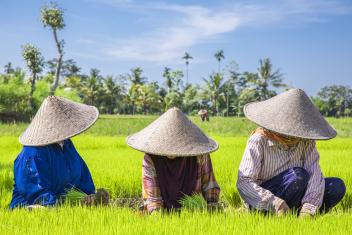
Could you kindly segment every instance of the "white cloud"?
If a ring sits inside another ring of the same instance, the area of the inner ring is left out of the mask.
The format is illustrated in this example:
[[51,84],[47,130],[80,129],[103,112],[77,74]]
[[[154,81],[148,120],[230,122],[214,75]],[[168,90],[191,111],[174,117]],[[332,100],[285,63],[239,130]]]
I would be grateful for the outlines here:
[[239,20],[235,15],[225,11],[213,11],[207,8],[198,6],[190,6],[168,5],[163,4],[150,8],[153,10],[160,10],[170,11],[179,15],[176,23],[174,22],[168,27],[162,27],[156,28],[153,32],[143,35],[137,39],[119,41],[104,50],[104,53],[117,59],[125,59],[155,62],[168,61],[181,57],[184,51],[197,44],[214,38],[221,34],[233,31],[239,24]]
[[254,25],[271,24],[293,19],[301,22],[312,21],[320,21],[324,15],[348,14],[351,10],[350,6],[336,0],[293,0],[271,1],[261,2],[248,1],[229,4],[225,6],[214,8],[209,8],[197,5],[182,5],[162,3],[146,4],[135,4],[130,0],[93,0],[97,2],[108,4],[111,6],[122,6],[128,3],[127,9],[131,11],[135,10],[139,14],[144,11],[152,14],[147,16],[152,17],[158,17],[159,13],[164,11],[171,15],[173,20],[164,19],[169,24],[153,28],[155,29],[151,32],[139,33],[138,38],[127,38],[122,40],[108,39],[104,42],[100,44],[100,50],[104,55],[114,59],[153,62],[165,62],[179,59],[183,53],[196,45],[220,38],[225,34],[234,31],[239,27]]

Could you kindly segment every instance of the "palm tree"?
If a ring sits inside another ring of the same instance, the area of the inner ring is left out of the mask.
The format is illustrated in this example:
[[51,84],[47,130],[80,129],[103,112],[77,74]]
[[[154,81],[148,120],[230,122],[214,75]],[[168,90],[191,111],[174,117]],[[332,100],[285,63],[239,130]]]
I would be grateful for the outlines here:
[[143,85],[146,81],[146,77],[143,77],[142,75],[143,71],[140,67],[136,67],[136,68],[131,69],[131,73],[128,77],[132,84],[139,85]]
[[136,108],[136,102],[138,98],[138,94],[139,86],[142,86],[138,84],[131,84],[125,97],[126,100],[128,104],[130,104],[131,109],[130,113],[133,115],[135,114]]
[[216,114],[218,114],[218,102],[220,98],[224,98],[224,93],[222,92],[224,87],[223,78],[219,73],[215,73],[215,74],[209,76],[209,79],[203,79],[206,85],[205,90],[206,95],[209,97],[212,104],[213,113]]
[[188,72],[189,60],[193,59],[193,57],[187,52],[185,52],[185,55],[181,58],[185,60],[186,68],[186,86],[188,83]]
[[167,92],[169,93],[173,86],[173,81],[171,75],[171,69],[167,67],[166,68],[165,66],[164,71],[162,76],[166,79]]
[[99,70],[92,68],[90,72],[90,76],[89,76],[82,82],[82,86],[81,90],[83,95],[83,102],[87,104],[92,105],[98,106],[98,101],[102,92],[102,78],[99,74]]
[[217,51],[214,55],[215,59],[216,58],[218,62],[218,73],[220,73],[221,67],[221,60],[225,59],[224,52],[223,50],[221,50]]
[[265,59],[259,61],[260,65],[258,69],[257,76],[257,78],[255,82],[260,93],[263,99],[267,99],[276,94],[273,93],[275,92],[270,91],[269,88],[271,86],[277,88],[286,86],[283,82],[282,78],[283,76],[279,69],[275,71],[273,71],[272,64],[270,58],[263,58]]
[[103,80],[104,90],[103,97],[103,102],[105,103],[105,107],[108,114],[113,114],[115,108],[117,108],[118,102],[118,101],[122,96],[122,87],[116,83],[113,77],[111,76],[107,76],[106,79]]
[[8,75],[14,73],[15,70],[13,69],[12,64],[13,63],[9,62],[4,66],[4,71],[6,75]]
[[157,94],[155,85],[152,83],[148,83],[150,84],[139,85],[137,88],[138,95],[136,104],[142,109],[142,111],[145,115],[149,113],[148,112],[152,107],[159,106],[160,96]]

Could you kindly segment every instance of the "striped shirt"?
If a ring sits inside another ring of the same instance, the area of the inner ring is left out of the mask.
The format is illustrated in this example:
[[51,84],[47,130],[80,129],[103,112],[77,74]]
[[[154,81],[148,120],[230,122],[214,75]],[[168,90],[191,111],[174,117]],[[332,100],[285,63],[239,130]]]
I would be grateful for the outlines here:
[[[155,169],[154,164],[150,156],[146,154],[143,161],[142,168],[142,189],[144,209],[150,212],[163,208],[163,202],[160,191],[158,180]],[[197,182],[193,193],[202,193],[203,196],[208,203],[217,202],[219,198],[220,188],[216,181],[213,171],[212,166],[211,160],[209,155],[206,155],[197,157],[198,169]]]
[[315,214],[317,210],[321,207],[323,199],[325,187],[325,182],[319,164],[319,153],[317,152],[316,145],[314,140],[308,140],[300,141],[297,145],[286,150],[277,143],[260,134],[254,134],[249,139],[239,168],[238,175],[237,187],[240,194],[245,203],[249,204],[250,206],[259,210],[274,211],[274,207],[273,202],[279,199],[269,191],[261,187],[260,184],[272,178],[282,172],[290,168],[297,167],[302,167],[309,173],[310,177],[305,194],[301,202],[302,206],[301,211],[307,212],[311,214]]

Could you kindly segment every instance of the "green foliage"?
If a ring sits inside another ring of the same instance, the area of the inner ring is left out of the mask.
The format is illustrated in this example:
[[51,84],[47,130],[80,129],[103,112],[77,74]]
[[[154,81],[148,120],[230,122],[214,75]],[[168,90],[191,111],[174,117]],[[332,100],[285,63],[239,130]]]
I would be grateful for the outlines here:
[[328,116],[341,117],[352,116],[352,89],[347,86],[342,86],[334,85],[332,86],[327,86],[322,88],[318,93],[316,97],[313,97],[313,100],[318,108],[324,115]]
[[0,121],[26,120],[29,114],[28,105],[27,101],[30,88],[28,84],[25,84],[21,81],[14,79],[10,79],[8,82],[0,85],[0,98],[1,102],[0,105]]
[[63,14],[64,16],[64,11],[55,3],[51,3],[50,5],[46,6],[44,6],[41,10],[41,20],[45,28],[46,27],[50,27],[53,29],[63,29],[65,26],[64,19]]
[[[203,80],[203,84],[184,84],[184,75],[182,71],[165,67],[162,75],[166,81],[161,85],[156,82],[151,82],[144,76],[143,71],[140,67],[132,68],[129,74],[121,74],[117,76],[101,76],[99,69],[91,69],[90,74],[79,74],[80,70],[75,61],[71,60],[64,61],[61,74],[65,78],[54,93],[82,103],[96,106],[102,114],[159,114],[171,107],[178,107],[188,114],[196,114],[201,108],[210,110],[214,116],[243,116],[243,108],[245,104],[266,99],[277,94],[278,89],[284,89],[288,88],[283,82],[282,73],[278,70],[273,70],[273,66],[269,58],[261,60],[257,72],[239,72],[238,64],[231,62],[225,67],[224,72],[213,73]],[[351,88],[342,86],[330,86],[322,89],[317,96],[312,98],[319,110],[326,116],[344,117],[352,115]],[[31,85],[27,99],[29,105],[27,110],[31,110],[29,115],[25,114],[25,110],[20,111],[16,116],[21,116],[21,112],[25,116],[33,115],[43,99],[52,92],[52,85],[55,80],[54,76],[56,60],[48,61],[49,69],[47,74],[37,78],[41,81],[36,85],[34,77],[35,73],[29,80]],[[25,76],[21,69],[13,69],[10,62],[5,67],[5,74],[0,74],[0,84],[5,84],[12,80],[23,81]],[[28,50],[25,54],[28,61],[39,61],[39,67],[33,67],[35,72],[41,72],[43,67],[43,60],[39,51],[29,44]],[[0,113],[10,112],[6,105],[0,103]],[[31,66],[38,63],[28,62]],[[223,59],[219,50],[219,58]],[[188,59],[192,58],[188,53]],[[25,102],[18,100],[20,104]]]
[[42,72],[44,65],[44,59],[39,49],[33,45],[31,44],[27,44],[23,46],[22,51],[22,55],[25,61],[27,66],[31,72],[33,74],[37,74],[41,72]]

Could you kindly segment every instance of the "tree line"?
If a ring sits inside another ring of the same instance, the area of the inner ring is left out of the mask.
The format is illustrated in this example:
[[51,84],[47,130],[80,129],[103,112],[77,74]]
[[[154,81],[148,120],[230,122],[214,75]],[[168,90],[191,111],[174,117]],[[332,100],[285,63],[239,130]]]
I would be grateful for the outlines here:
[[[273,70],[273,66],[269,58],[260,61],[256,72],[239,72],[237,65],[233,62],[220,71],[209,74],[200,85],[185,82],[184,72],[165,67],[161,74],[163,79],[161,83],[149,81],[140,67],[132,68],[128,73],[115,76],[102,76],[98,69],[91,69],[89,74],[83,74],[80,67],[72,60],[65,60],[62,65],[59,82],[54,94],[97,107],[101,113],[112,114],[159,114],[171,107],[176,106],[182,109],[186,114],[196,114],[199,109],[208,109],[212,115],[229,116],[243,116],[243,107],[246,103],[268,99],[280,91],[290,88],[284,83],[280,70]],[[51,89],[55,79],[55,60],[45,61],[40,57],[40,63],[47,66],[47,72],[43,74],[43,67],[27,63],[27,67],[31,66],[31,74],[26,74],[24,70],[18,67],[14,69],[11,62],[4,66],[4,70],[0,75],[0,117],[1,121],[28,120],[35,113],[44,98],[51,94]],[[352,116],[352,90],[347,86],[339,86],[335,85],[322,88],[312,99],[321,112],[326,116],[343,117]],[[39,54],[31,55],[23,53],[24,58],[30,57],[39,58]]]
[[[283,76],[279,69],[274,69],[270,58],[260,59],[257,71],[248,71],[240,72],[239,67],[235,62],[231,62],[222,68],[222,63],[226,56],[222,49],[214,53],[214,61],[218,66],[218,70],[203,78],[201,84],[189,83],[189,69],[193,56],[187,52],[179,57],[185,61],[185,71],[165,67],[161,72],[162,82],[149,81],[140,67],[131,68],[127,73],[116,75],[102,76],[98,69],[92,68],[89,74],[84,74],[75,61],[71,59],[64,60],[64,40],[59,40],[58,31],[65,28],[64,12],[56,3],[41,8],[41,21],[43,26],[49,28],[52,33],[57,53],[57,58],[45,60],[39,48],[31,44],[22,45],[22,55],[27,67],[27,74],[23,68],[14,68],[11,62],[5,65],[3,71],[0,75],[0,120],[4,121],[21,120],[28,120],[35,113],[43,99],[49,95],[60,95],[87,104],[96,106],[101,113],[114,114],[159,114],[171,107],[176,106],[182,109],[185,113],[194,114],[200,109],[208,109],[212,115],[231,116],[243,116],[242,108],[246,103],[267,99],[290,87],[284,83]],[[328,86],[321,89],[312,99],[324,115],[337,117],[352,116],[352,90],[347,86]]]

